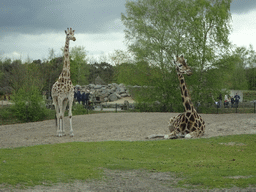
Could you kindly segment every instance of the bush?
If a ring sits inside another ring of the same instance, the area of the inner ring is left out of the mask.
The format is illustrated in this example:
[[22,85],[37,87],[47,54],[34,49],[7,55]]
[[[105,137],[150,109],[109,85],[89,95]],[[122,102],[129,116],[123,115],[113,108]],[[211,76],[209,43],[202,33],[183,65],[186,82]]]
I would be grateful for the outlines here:
[[26,88],[20,88],[18,92],[13,95],[12,98],[15,104],[12,106],[12,110],[15,116],[20,120],[24,122],[36,121],[43,120],[48,115],[48,111],[45,106],[45,104],[41,95],[37,87],[33,86],[27,90],[24,89]]
[[84,107],[82,104],[75,104],[74,106],[73,104],[72,111],[72,115],[80,115],[87,114],[87,109],[85,108]]
[[11,115],[11,112],[9,108],[5,107],[3,108],[1,108],[0,111],[0,119],[5,120],[9,119]]

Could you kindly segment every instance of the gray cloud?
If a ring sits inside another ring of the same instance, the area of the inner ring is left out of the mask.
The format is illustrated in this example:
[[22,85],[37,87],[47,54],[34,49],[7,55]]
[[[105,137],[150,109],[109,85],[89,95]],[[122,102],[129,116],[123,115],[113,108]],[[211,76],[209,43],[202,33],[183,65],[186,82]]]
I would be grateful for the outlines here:
[[[124,27],[120,21],[121,13],[125,13],[125,4],[126,0],[0,0],[0,58],[6,56],[12,58],[19,58],[20,54],[24,59],[28,55],[33,59],[38,59],[47,58],[49,48],[53,48],[58,54],[60,49],[64,44],[64,40],[65,36],[64,31],[67,27],[71,27],[76,30],[75,34],[77,38],[77,42],[72,42],[71,46],[84,46],[90,55],[98,56],[104,53],[108,53],[116,49],[127,49],[123,43],[124,39]],[[241,29],[246,28],[246,32],[253,32],[253,25],[251,20],[253,16],[248,17],[247,13],[251,13],[255,10],[256,0],[234,0],[231,4],[231,11],[235,28],[236,33],[233,37],[235,43],[242,45],[252,43],[251,39],[247,40],[250,35],[244,35],[244,31],[240,33]],[[242,41],[237,43],[238,39]]]
[[238,14],[243,13],[247,13],[251,11],[255,10],[256,6],[256,1],[254,0],[233,0],[231,4],[231,12],[234,13]]
[[[26,33],[30,34],[50,32],[57,32],[68,27],[73,27],[77,32],[84,33],[102,33],[112,31],[120,31],[124,29],[121,23],[116,24],[116,20],[120,19],[120,14],[125,11],[125,0],[57,0],[53,1],[45,0],[44,1],[38,0],[2,0],[0,4],[0,20],[2,32],[10,34],[14,32],[21,33]],[[112,25],[117,26],[113,28],[108,26]]]

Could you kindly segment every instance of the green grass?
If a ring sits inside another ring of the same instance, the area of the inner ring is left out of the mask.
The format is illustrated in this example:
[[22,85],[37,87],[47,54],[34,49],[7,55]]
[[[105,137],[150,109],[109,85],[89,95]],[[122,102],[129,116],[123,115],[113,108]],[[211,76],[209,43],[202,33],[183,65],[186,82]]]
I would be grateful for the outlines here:
[[[113,141],[103,142],[77,142],[61,144],[47,145],[42,145],[9,149],[0,149],[0,184],[27,186],[42,185],[43,182],[50,184],[60,182],[71,182],[75,180],[97,179],[101,179],[103,174],[103,168],[118,170],[125,170],[140,169],[157,172],[172,172],[178,177],[183,178],[178,184],[179,187],[187,186],[201,188],[228,188],[233,186],[244,187],[256,185],[256,135],[238,135],[234,136],[220,137],[205,139],[181,140],[136,141],[136,142]],[[233,179],[232,176],[248,176],[248,178]],[[221,144],[219,143],[228,143],[235,142],[233,146]]]

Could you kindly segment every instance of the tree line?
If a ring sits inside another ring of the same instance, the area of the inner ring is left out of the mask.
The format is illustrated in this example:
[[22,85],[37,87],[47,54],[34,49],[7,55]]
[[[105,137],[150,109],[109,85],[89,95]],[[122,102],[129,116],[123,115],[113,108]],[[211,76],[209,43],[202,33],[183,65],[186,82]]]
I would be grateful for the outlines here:
[[[40,92],[46,91],[49,97],[51,90],[52,86],[58,78],[60,74],[63,67],[63,57],[56,57],[52,56],[48,61],[41,61],[40,59],[29,62],[22,63],[22,60],[13,60],[13,61],[9,58],[0,61],[0,95],[9,94],[14,91],[17,92],[22,88],[28,91],[34,86],[37,87]],[[74,85],[85,85],[96,82],[94,81],[99,75],[106,84],[110,83],[115,82],[114,77],[114,66],[106,62],[101,62],[99,63],[95,62],[91,64],[87,63],[85,51],[78,47],[74,47],[71,51],[70,62],[71,74],[71,78]]]
[[[140,62],[127,61],[123,56],[128,53],[121,51],[116,51],[115,55],[115,59],[121,61],[115,65],[105,62],[101,62],[87,63],[87,61],[77,61],[71,57],[71,77],[74,84],[86,85],[91,83],[95,83],[95,80],[99,75],[106,84],[114,83],[123,83],[129,85],[150,86],[154,85],[155,80],[162,77],[162,73],[160,68],[147,62],[140,61]],[[38,87],[40,91],[46,91],[50,92],[52,86],[61,72],[63,65],[63,57],[55,57],[48,61],[41,61],[40,59],[29,62],[22,63],[22,60],[12,60],[8,58],[0,61],[0,82],[1,94],[12,92],[11,89],[18,91],[22,87],[31,87],[34,85]],[[235,51],[230,55],[226,56],[229,60],[230,64],[228,71],[222,79],[223,88],[239,90],[256,90],[256,65],[255,67],[256,55],[251,45],[249,49],[242,47],[236,47]],[[218,77],[219,69],[213,68],[206,71],[210,74],[215,78]],[[175,82],[176,75],[175,72],[169,72],[169,76],[174,78],[174,84],[177,88],[177,82]],[[81,74],[77,74],[79,70]]]

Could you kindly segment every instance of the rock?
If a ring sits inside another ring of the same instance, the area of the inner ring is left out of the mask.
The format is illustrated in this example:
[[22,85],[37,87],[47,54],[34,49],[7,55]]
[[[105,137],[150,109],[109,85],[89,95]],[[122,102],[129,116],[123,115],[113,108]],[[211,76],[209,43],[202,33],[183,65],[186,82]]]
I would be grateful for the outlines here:
[[114,83],[111,84],[115,87],[118,87],[118,84]]
[[111,101],[115,101],[119,99],[118,98],[116,94],[114,93],[110,95],[109,95],[108,99]]
[[96,89],[100,89],[102,86],[101,85],[97,85],[93,88]]
[[[76,88],[80,88],[81,91],[83,91],[89,90],[90,92],[90,98],[92,98],[93,102],[95,99],[100,97],[102,101],[107,101],[105,100],[111,101],[115,101],[124,97],[130,96],[128,87],[130,87],[130,89],[135,87],[137,86],[125,86],[125,85],[121,83],[121,84],[112,83],[112,84],[105,85],[101,84],[92,84],[80,86],[81,85],[76,85]],[[81,89],[82,87],[84,89],[82,90]],[[138,85],[137,87],[139,87]],[[77,89],[76,90],[77,92]],[[108,99],[105,99],[106,98]]]
[[115,91],[116,90],[110,89],[109,92],[111,94],[113,94]]
[[121,95],[120,95],[117,93],[115,93],[118,99],[121,99],[122,98]]
[[101,94],[105,94],[108,93],[107,89],[100,89]]
[[106,96],[104,99],[104,102],[108,102],[109,100]]
[[128,96],[127,93],[123,93],[119,95],[122,97],[127,97]]
[[125,89],[121,87],[119,90],[119,94],[126,93]]

